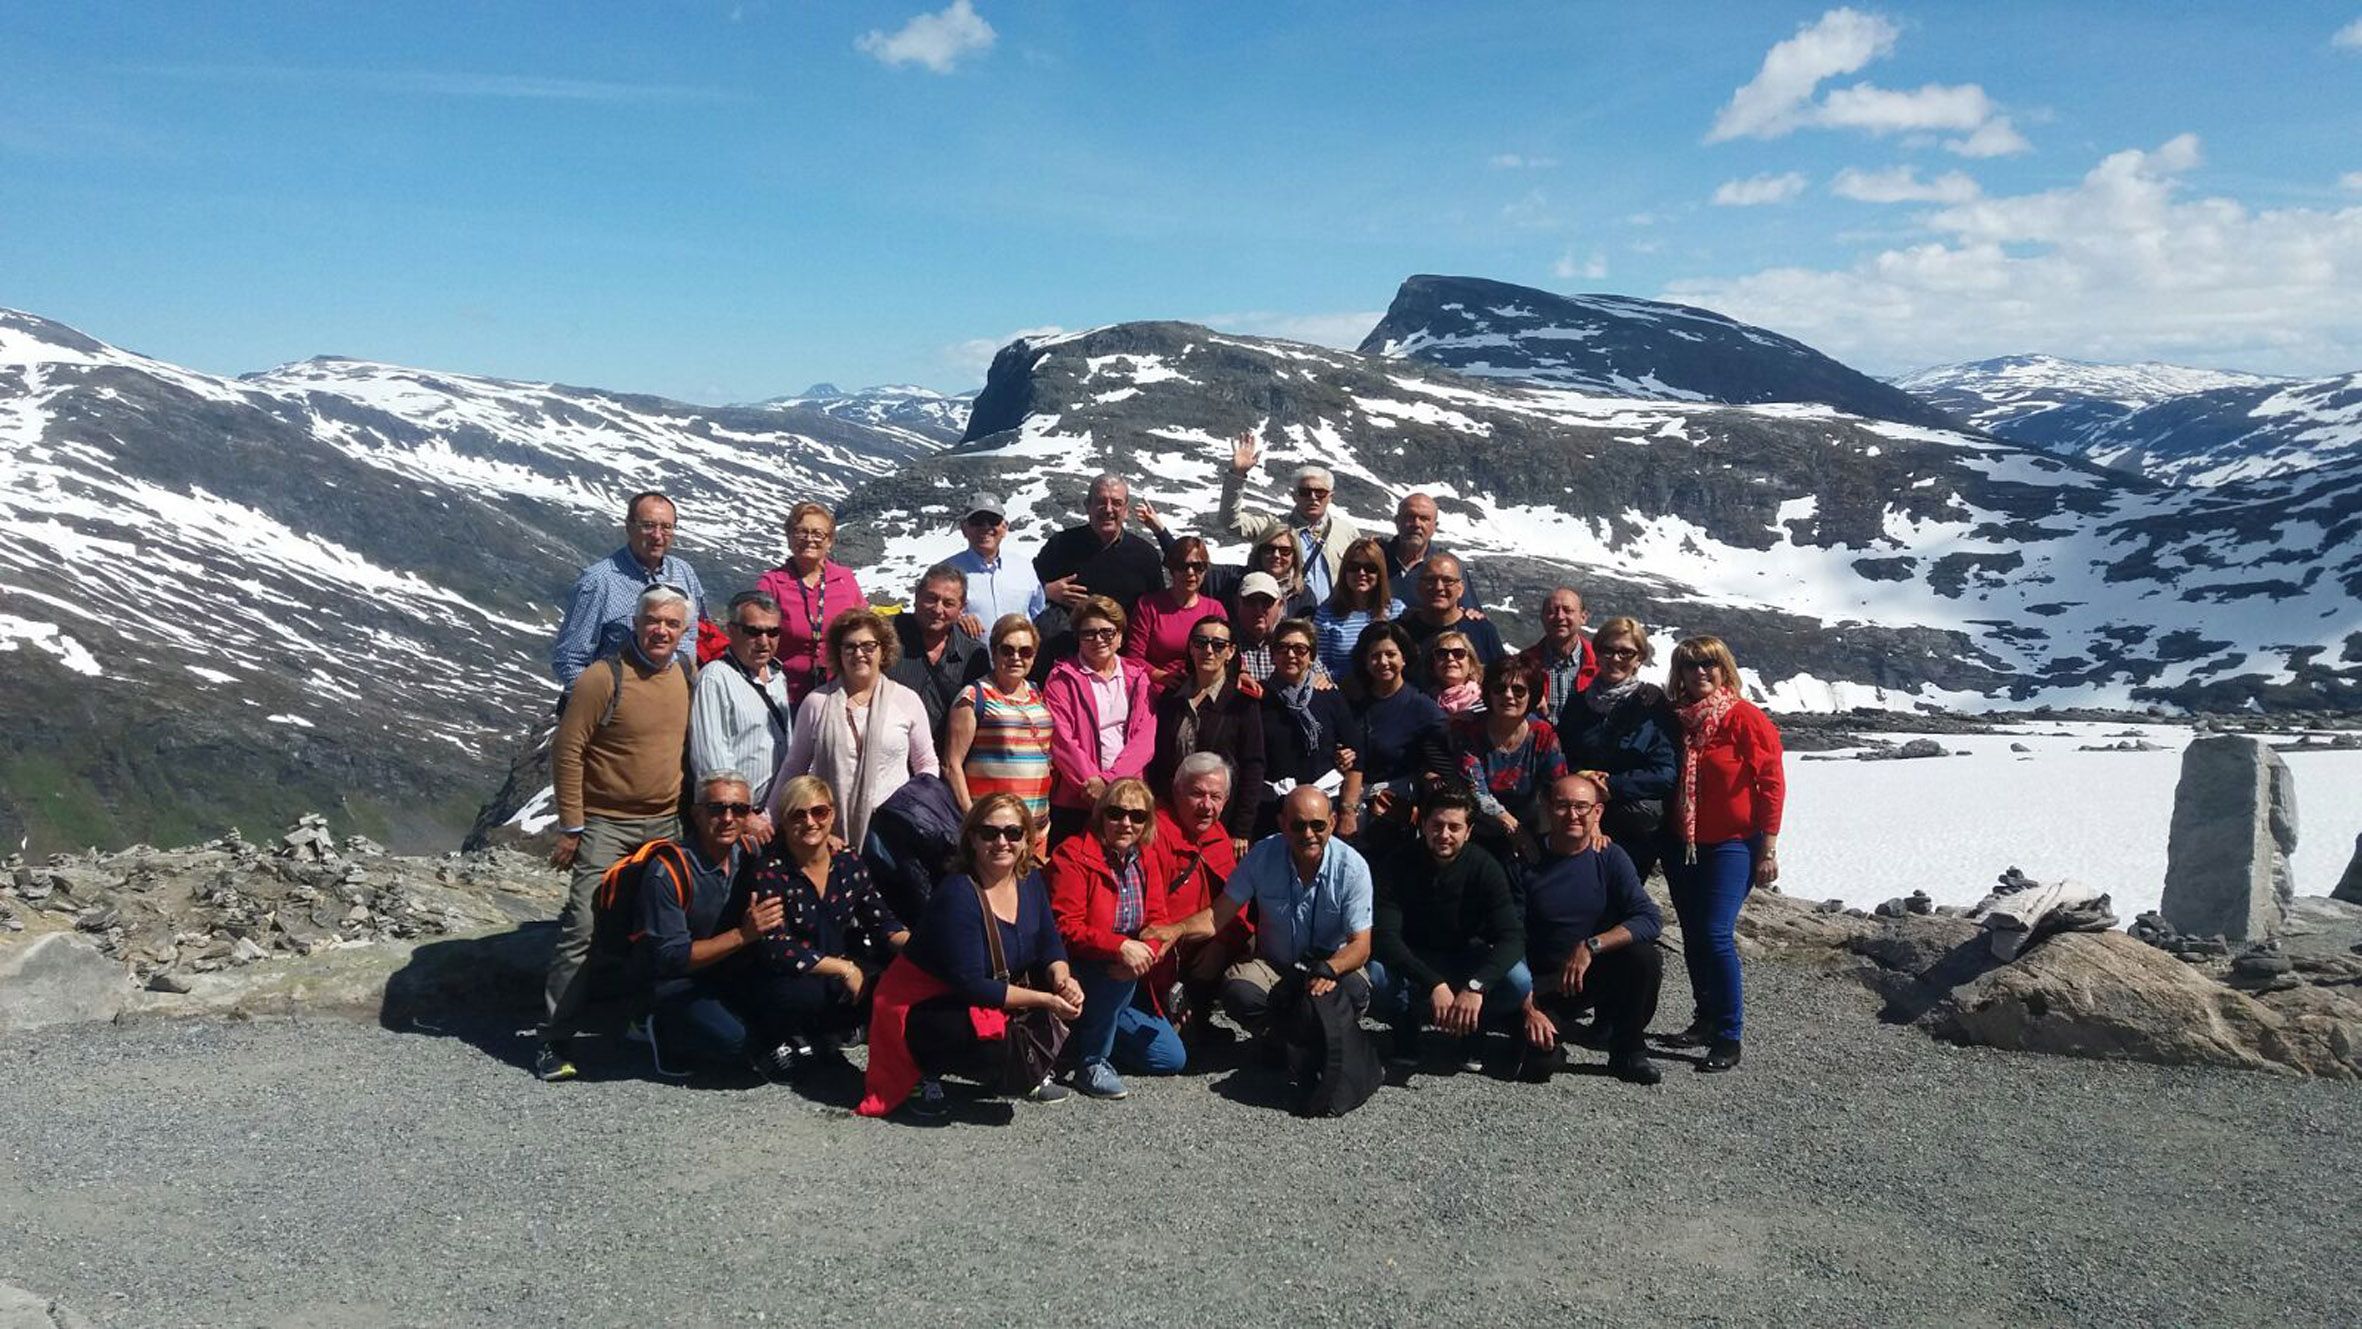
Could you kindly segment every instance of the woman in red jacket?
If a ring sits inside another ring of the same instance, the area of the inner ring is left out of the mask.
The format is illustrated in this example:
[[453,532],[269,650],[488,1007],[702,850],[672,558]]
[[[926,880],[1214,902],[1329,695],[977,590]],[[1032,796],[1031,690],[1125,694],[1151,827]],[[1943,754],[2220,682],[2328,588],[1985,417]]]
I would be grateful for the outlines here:
[[1151,879],[1148,846],[1156,834],[1155,800],[1143,780],[1128,778],[1114,781],[1092,811],[1085,832],[1068,839],[1054,851],[1046,874],[1057,924],[1084,995],[1083,1011],[1072,1027],[1077,1063],[1074,1087],[1093,1098],[1120,1099],[1128,1094],[1115,1063],[1134,1073],[1173,1075],[1182,1070],[1186,1056],[1178,1033],[1155,1009],[1153,996],[1141,992],[1141,981],[1162,958],[1163,944],[1142,939],[1142,930],[1167,922],[1165,884]]
[[1715,636],[1697,636],[1683,640],[1672,653],[1669,689],[1677,705],[1682,737],[1678,783],[1671,821],[1673,845],[1666,865],[1698,1013],[1683,1040],[1706,1045],[1704,1071],[1729,1070],[1741,1059],[1742,983],[1734,930],[1739,910],[1752,887],[1771,885],[1778,877],[1777,843],[1785,794],[1781,741],[1776,727],[1759,708],[1737,695],[1738,669],[1729,648]]

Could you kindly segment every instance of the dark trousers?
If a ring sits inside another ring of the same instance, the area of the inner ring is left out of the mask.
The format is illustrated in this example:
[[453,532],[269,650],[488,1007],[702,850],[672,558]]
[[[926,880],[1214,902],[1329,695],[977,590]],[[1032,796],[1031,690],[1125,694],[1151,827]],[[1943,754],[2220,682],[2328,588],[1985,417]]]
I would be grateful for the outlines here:
[[1087,827],[1091,809],[1054,806],[1049,811],[1048,821],[1047,844],[1053,850],[1067,839],[1083,832]]
[[808,1030],[833,998],[817,992],[816,983],[841,991],[837,984],[808,975],[774,975],[751,963],[727,961],[707,971],[656,982],[651,989],[648,1019],[660,1066],[668,1070],[687,1070],[691,1064],[732,1064],[743,1060],[749,1046],[770,1048]]
[[984,1040],[976,1033],[969,1003],[957,996],[943,996],[913,1005],[908,1014],[905,1038],[913,1060],[929,1078],[951,1073],[970,1075],[988,1084],[998,1084],[1002,1040]]
[[1610,1055],[1642,1052],[1646,1030],[1656,1014],[1662,984],[1663,962],[1659,947],[1652,941],[1635,943],[1596,955],[1584,975],[1584,990],[1580,993],[1559,992],[1560,967],[1535,976],[1537,1005],[1562,1026],[1587,1011],[1594,1011],[1606,1033]]
[[1657,804],[1623,805],[1612,802],[1602,816],[1601,828],[1617,846],[1623,849],[1634,865],[1638,879],[1645,884],[1660,862],[1664,852],[1661,810]]
[[1696,846],[1697,862],[1688,864],[1679,853],[1667,860],[1671,898],[1683,931],[1684,956],[1697,1002],[1697,1012],[1711,1038],[1738,1041],[1742,1033],[1742,981],[1740,960],[1735,942],[1735,923],[1750,888],[1757,856],[1757,841],[1732,840]]

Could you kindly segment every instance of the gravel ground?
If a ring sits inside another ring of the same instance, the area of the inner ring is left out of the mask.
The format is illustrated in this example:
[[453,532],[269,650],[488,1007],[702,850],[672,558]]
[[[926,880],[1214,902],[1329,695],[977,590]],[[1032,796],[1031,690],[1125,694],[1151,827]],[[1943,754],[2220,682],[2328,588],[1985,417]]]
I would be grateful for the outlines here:
[[[1705,1077],[1676,1060],[1652,1091],[1578,1073],[1540,1089],[1473,1074],[1420,1073],[1342,1121],[1300,1122],[1272,1109],[1258,1073],[1237,1070],[1136,1085],[1128,1103],[974,1104],[942,1129],[864,1121],[784,1087],[680,1087],[622,1077],[544,1087],[508,1062],[522,1047],[504,1033],[461,1038],[327,1021],[141,1025],[0,1037],[0,1278],[54,1297],[103,1325],[850,1323],[1474,1324],[1660,1320],[1728,1324],[2362,1323],[2352,1222],[2362,1185],[2362,1086],[1955,1050],[1877,1022],[1853,985],[1763,963],[1752,967],[1748,1059],[1738,1074]],[[1687,1013],[1678,964],[1668,976],[1667,1017]]]

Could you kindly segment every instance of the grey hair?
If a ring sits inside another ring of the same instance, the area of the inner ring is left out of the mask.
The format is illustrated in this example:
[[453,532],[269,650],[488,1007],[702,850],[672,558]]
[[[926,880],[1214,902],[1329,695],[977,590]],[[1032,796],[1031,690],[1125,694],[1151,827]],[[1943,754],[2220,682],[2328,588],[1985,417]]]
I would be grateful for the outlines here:
[[745,791],[751,799],[751,782],[742,774],[733,770],[721,770],[704,776],[697,782],[696,791],[699,801],[705,801],[712,790],[719,786],[734,786]]
[[754,607],[763,612],[775,615],[781,614],[780,605],[775,597],[769,593],[758,590],[741,591],[732,597],[729,603],[729,610],[734,618],[739,609],[746,607]]
[[1297,468],[1292,478],[1291,484],[1297,484],[1309,479],[1318,481],[1325,487],[1334,489],[1334,479],[1332,473],[1326,468],[1316,465],[1305,465]]
[[1219,753],[1211,751],[1200,751],[1183,758],[1177,765],[1171,786],[1176,792],[1188,782],[1202,775],[1218,772],[1224,777],[1226,789],[1234,783],[1231,766],[1228,760]]
[[[676,604],[683,606],[685,611],[689,605],[689,597],[681,589],[658,583],[649,587],[638,596],[634,616],[635,623],[645,621],[653,610],[666,606]],[[684,626],[694,626],[688,622]]]
[[1129,482],[1123,477],[1111,472],[1103,472],[1092,480],[1087,492],[1094,494],[1106,487],[1111,486],[1121,489],[1128,499],[1130,492]]

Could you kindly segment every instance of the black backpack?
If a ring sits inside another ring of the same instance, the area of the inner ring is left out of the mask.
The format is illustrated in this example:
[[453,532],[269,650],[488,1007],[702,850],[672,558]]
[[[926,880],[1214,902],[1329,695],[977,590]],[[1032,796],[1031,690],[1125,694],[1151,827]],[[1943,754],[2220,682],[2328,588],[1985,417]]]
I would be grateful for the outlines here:
[[1342,984],[1317,997],[1309,995],[1300,976],[1290,974],[1277,998],[1281,1008],[1278,1021],[1292,1093],[1290,1110],[1302,1117],[1335,1117],[1345,1115],[1365,1102],[1383,1082],[1383,1066],[1375,1042],[1362,1027],[1360,1017]]

